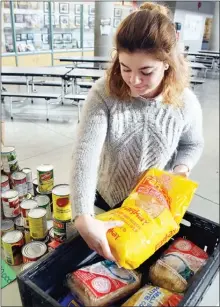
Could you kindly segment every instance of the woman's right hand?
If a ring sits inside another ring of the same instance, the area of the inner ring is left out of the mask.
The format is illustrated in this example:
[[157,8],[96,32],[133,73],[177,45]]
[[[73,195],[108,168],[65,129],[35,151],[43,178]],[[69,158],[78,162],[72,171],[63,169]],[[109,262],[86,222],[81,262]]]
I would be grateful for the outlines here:
[[84,214],[76,218],[75,222],[75,226],[79,233],[88,245],[90,249],[94,250],[95,251],[106,259],[113,261],[115,261],[115,259],[112,254],[107,240],[107,236],[106,235],[108,230],[112,228],[117,227],[123,226],[124,223],[120,221],[110,221],[108,222],[100,221],[96,219],[89,215]]

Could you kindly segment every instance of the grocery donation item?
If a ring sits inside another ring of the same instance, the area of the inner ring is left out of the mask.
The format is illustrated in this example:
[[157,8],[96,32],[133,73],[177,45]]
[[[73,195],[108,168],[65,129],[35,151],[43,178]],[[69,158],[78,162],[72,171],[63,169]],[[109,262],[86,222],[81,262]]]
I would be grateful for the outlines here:
[[152,307],[171,306],[173,307],[178,306],[179,302],[183,299],[183,295],[175,293],[173,293],[167,290],[162,288],[156,287],[150,285],[146,285],[137,292],[125,302],[122,306],[125,307],[137,306],[138,307],[145,306]]
[[22,232],[17,230],[12,230],[12,231],[5,233],[2,238],[2,242],[3,246],[5,261],[10,265],[18,265],[22,263],[22,258],[21,249],[24,244],[24,241]]
[[156,263],[151,266],[149,275],[150,279],[153,284],[158,286],[163,287],[171,291],[182,292],[186,290],[190,279],[206,262],[208,258],[207,253],[203,250],[190,241],[182,238],[178,238],[171,244],[169,248],[165,251],[160,259],[156,261]]
[[43,192],[50,192],[52,189],[54,185],[54,177],[53,166],[49,164],[41,164],[41,165],[37,167],[37,168],[38,188],[40,193]]
[[132,294],[140,287],[141,277],[139,274],[133,271],[120,268],[114,263],[106,260],[101,262],[88,266],[82,268],[72,273],[67,275],[67,284],[71,291],[79,300],[84,306],[105,306],[113,303],[122,298]]
[[10,174],[19,170],[19,169],[16,152],[14,147],[6,147],[3,146],[2,150],[1,148],[1,159],[3,167],[4,172],[8,174]]
[[100,214],[96,218],[103,221],[124,221],[123,227],[118,227],[111,229],[107,232],[107,238],[112,252],[119,265],[127,269],[134,269],[138,267],[147,259],[152,255],[174,235],[179,231],[179,224],[189,205],[197,185],[197,184],[186,178],[163,171],[155,169],[151,169],[144,175],[138,184],[129,196],[123,203],[121,208],[116,209]]

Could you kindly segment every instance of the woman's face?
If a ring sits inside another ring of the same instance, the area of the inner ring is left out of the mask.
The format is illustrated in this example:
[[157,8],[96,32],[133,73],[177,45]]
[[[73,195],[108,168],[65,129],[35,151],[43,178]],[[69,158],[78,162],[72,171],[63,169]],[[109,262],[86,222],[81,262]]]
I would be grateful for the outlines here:
[[157,59],[152,55],[141,52],[128,53],[126,52],[119,52],[119,59],[122,77],[125,82],[129,87],[131,91],[132,96],[136,97],[141,96],[148,98],[152,98],[156,96],[160,93],[160,86],[163,79],[165,70],[168,69],[169,66],[163,62]]

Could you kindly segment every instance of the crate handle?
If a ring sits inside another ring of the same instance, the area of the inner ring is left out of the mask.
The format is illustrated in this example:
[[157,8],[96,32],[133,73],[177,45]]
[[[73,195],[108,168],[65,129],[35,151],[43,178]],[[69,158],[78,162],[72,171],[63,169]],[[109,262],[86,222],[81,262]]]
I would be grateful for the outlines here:
[[188,221],[184,219],[182,219],[181,224],[182,224],[188,227],[191,227],[191,222]]

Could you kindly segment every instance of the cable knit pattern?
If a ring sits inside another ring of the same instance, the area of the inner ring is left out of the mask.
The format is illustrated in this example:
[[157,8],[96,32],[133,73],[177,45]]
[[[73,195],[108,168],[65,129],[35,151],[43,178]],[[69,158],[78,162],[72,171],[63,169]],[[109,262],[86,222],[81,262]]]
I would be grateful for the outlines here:
[[185,164],[191,169],[197,162],[202,152],[203,146],[202,123],[202,113],[200,105],[194,93],[189,89],[185,89],[182,97],[183,103],[181,107],[164,104],[162,96],[158,96],[154,99],[147,99],[142,97],[134,98],[128,102],[116,100],[106,95],[105,78],[101,78],[95,84],[89,93],[83,110],[78,130],[73,156],[73,166],[71,175],[72,203],[74,215],[93,214],[96,188],[108,204],[113,207],[127,197],[136,184],[141,174],[146,170],[153,167],[161,169],[172,169],[175,165]]

